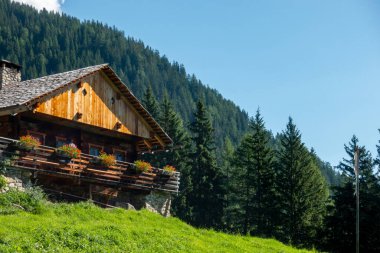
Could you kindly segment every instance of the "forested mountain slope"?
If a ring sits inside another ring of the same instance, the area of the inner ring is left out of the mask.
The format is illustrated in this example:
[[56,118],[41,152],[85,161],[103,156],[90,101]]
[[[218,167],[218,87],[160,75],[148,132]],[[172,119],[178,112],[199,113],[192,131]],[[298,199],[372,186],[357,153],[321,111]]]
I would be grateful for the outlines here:
[[123,32],[95,21],[83,22],[76,18],[44,11],[39,12],[33,8],[6,0],[0,0],[0,57],[21,65],[23,79],[29,79],[50,74],[102,63],[109,63],[119,76],[140,100],[147,87],[151,85],[154,94],[160,101],[166,91],[186,124],[190,121],[196,102],[200,98],[204,99],[207,108],[213,121],[213,125],[216,130],[215,134],[217,147],[221,147],[225,137],[229,137],[233,143],[237,144],[248,125],[248,114],[242,110],[232,102],[222,97],[217,91],[206,86],[193,75],[189,75],[183,66],[175,62],[171,63],[165,56],[161,56],[157,51],[132,38],[126,38]]

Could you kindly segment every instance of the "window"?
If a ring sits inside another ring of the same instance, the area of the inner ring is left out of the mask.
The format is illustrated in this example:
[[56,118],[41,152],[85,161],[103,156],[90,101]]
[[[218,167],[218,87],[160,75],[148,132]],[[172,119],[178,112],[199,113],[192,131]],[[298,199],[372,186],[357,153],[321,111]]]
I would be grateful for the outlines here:
[[56,137],[56,147],[58,148],[66,144],[67,144],[67,139],[63,137]]
[[41,144],[41,145],[45,145],[45,138],[46,134],[34,131],[29,131],[28,129],[27,134],[39,140]]
[[96,145],[92,144],[89,144],[89,154],[95,156],[99,156],[100,154],[103,150],[103,146]]
[[117,161],[126,161],[126,151],[117,149],[113,149],[113,152]]

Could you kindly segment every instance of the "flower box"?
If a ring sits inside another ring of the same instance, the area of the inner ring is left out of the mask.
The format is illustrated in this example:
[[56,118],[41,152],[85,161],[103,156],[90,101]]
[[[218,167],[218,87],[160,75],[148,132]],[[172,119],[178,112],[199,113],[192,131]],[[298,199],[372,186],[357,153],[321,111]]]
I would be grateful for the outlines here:
[[161,174],[167,176],[171,176],[176,172],[176,168],[173,166],[169,165],[165,165],[162,169],[161,173],[163,173]]
[[56,150],[56,154],[60,159],[60,161],[64,163],[68,163],[74,158],[78,158],[80,155],[81,151],[76,147],[73,145],[67,144],[60,147]]
[[138,160],[134,162],[135,167],[136,171],[136,172],[140,173],[147,172],[152,172],[153,169],[150,163],[140,160]]
[[102,152],[97,158],[96,160],[98,160],[95,162],[101,165],[106,167],[110,167],[116,165],[116,157],[114,155],[110,154],[109,154]]
[[42,144],[40,142],[37,138],[35,138],[29,135],[25,135],[27,136],[21,136],[18,143],[17,142],[17,146],[20,150],[29,151],[33,150],[36,147]]

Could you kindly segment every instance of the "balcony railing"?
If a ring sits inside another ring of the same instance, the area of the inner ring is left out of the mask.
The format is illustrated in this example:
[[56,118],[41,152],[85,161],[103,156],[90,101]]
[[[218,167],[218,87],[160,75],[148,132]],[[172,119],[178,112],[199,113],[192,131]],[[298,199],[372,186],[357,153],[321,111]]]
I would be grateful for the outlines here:
[[94,164],[97,157],[82,153],[79,158],[71,160],[67,163],[57,157],[55,148],[41,145],[30,151],[22,151],[14,148],[19,141],[7,138],[0,137],[0,160],[5,160],[9,162],[9,166],[17,168],[29,170],[44,174],[48,174],[67,177],[76,178],[89,182],[96,183],[113,187],[122,188],[165,191],[177,193],[179,188],[180,172],[168,173],[161,169],[157,168],[153,168],[152,172],[147,172],[137,173],[135,165],[127,162],[117,161],[115,166],[106,167]]

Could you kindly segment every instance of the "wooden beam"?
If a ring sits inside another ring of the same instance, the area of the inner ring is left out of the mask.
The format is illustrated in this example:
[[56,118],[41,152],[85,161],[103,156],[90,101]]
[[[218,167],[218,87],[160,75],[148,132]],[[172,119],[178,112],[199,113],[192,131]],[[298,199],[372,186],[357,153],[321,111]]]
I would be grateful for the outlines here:
[[19,105],[21,106],[14,106],[1,109],[0,110],[0,116],[11,115],[17,114],[22,112],[30,110],[30,109],[23,105]]
[[154,137],[159,143],[162,147],[163,148],[166,146],[164,142],[156,135],[154,135]]
[[149,149],[153,148],[152,147],[152,146],[147,140],[143,140],[143,142],[148,148]]

